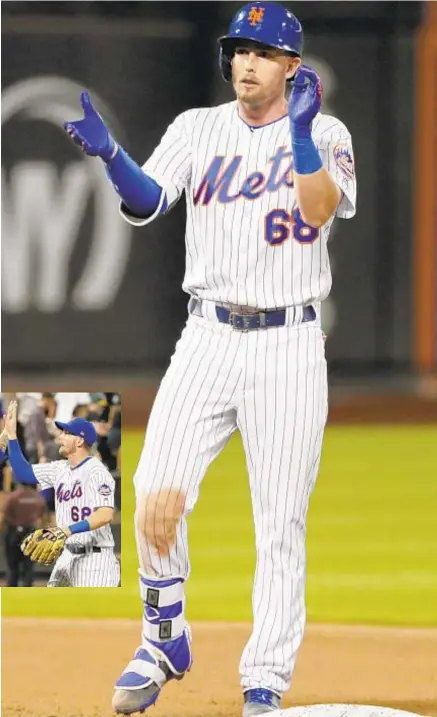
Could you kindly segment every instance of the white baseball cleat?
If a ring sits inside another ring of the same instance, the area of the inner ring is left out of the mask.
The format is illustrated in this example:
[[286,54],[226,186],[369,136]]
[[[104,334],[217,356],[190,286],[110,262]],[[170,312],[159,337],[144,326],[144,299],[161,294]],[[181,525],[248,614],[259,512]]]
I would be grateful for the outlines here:
[[243,717],[257,717],[260,715],[277,713],[280,706],[280,697],[271,690],[263,688],[252,688],[244,691],[244,696]]
[[134,657],[127,666],[116,684],[112,704],[113,709],[116,713],[128,715],[138,712],[143,712],[155,703],[163,686],[172,679],[181,680],[192,664],[191,641],[188,629],[179,637],[161,644],[158,649],[157,644],[147,640],[135,653]]

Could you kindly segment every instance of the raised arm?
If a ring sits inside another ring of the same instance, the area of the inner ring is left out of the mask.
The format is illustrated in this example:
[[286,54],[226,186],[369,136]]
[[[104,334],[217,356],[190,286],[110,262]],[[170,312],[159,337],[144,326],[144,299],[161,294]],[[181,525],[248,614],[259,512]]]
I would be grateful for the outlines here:
[[93,106],[88,92],[82,92],[80,99],[84,114],[83,119],[64,123],[64,128],[74,141],[88,156],[99,156],[105,164],[107,174],[115,189],[125,205],[136,215],[140,217],[147,217],[154,214],[161,203],[161,211],[165,212],[167,208],[166,198],[162,196],[164,191],[155,180],[149,177],[124,149],[117,144],[111,135],[103,119]]
[[37,485],[38,481],[31,466],[26,459],[23,454],[17,438],[16,430],[17,418],[17,402],[14,400],[9,403],[5,423],[5,428],[8,439],[8,448],[10,464],[13,472],[18,482],[33,485]]
[[294,167],[293,175],[297,201],[300,212],[305,222],[314,227],[322,227],[335,212],[341,198],[341,190],[327,171],[323,166],[322,160],[312,138],[311,129],[312,121],[320,110],[322,93],[322,86],[318,75],[309,67],[301,66],[296,73],[289,101],[290,128],[292,137],[292,147]]

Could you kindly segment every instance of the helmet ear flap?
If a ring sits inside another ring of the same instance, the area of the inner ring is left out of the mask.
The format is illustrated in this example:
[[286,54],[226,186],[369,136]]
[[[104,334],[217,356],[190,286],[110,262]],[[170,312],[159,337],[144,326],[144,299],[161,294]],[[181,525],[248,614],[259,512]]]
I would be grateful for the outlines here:
[[219,67],[224,80],[229,83],[232,79],[232,60],[230,56],[225,54],[222,47],[220,47],[219,58]]

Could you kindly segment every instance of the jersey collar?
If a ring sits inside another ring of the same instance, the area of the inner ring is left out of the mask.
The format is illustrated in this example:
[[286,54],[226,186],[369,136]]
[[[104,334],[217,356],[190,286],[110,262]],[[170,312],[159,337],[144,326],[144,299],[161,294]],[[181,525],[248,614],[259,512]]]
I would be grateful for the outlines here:
[[236,112],[238,117],[244,125],[245,124],[253,133],[253,131],[264,128],[268,126],[276,123],[282,120],[288,116],[288,113],[286,113],[280,117],[265,124],[259,125],[252,125],[247,122],[241,117],[239,113],[238,105],[236,102]]
[[73,471],[84,465],[87,461],[91,460],[92,456],[88,456],[81,462],[76,466],[72,467],[71,468],[72,472]]

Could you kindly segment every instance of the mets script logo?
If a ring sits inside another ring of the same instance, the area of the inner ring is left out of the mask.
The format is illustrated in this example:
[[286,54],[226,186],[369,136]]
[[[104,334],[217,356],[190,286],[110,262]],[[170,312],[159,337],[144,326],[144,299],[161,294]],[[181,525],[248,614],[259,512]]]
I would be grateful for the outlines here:
[[293,187],[293,171],[292,152],[287,150],[286,146],[281,146],[269,160],[270,167],[266,173],[258,171],[254,172],[241,181],[240,187],[235,187],[235,181],[243,158],[239,155],[235,156],[226,166],[226,157],[218,155],[214,157],[196,190],[194,196],[194,204],[196,205],[200,202],[204,205],[208,205],[215,194],[219,202],[228,203],[236,200],[241,197],[253,200],[267,192],[276,192],[281,186]]
[[248,16],[249,24],[254,27],[259,23],[261,22],[264,16],[265,10],[264,8],[260,7],[261,8],[253,7],[252,7],[249,12]]
[[349,179],[353,179],[354,175],[354,162],[350,146],[344,143],[340,143],[335,146],[334,151],[334,156],[336,163],[344,175]]
[[66,489],[63,483],[60,483],[56,491],[56,498],[59,503],[66,502],[73,499],[77,498],[82,497],[83,493],[80,481],[75,481],[71,489]]

